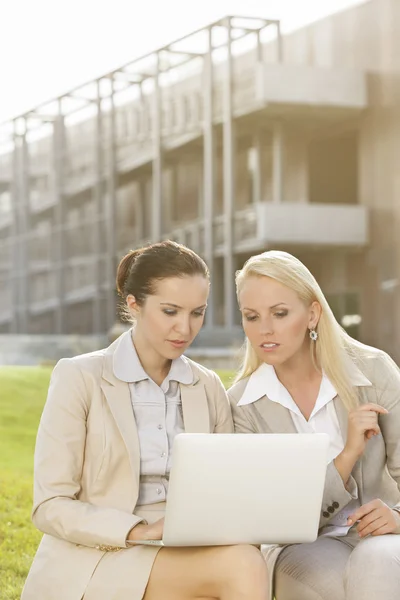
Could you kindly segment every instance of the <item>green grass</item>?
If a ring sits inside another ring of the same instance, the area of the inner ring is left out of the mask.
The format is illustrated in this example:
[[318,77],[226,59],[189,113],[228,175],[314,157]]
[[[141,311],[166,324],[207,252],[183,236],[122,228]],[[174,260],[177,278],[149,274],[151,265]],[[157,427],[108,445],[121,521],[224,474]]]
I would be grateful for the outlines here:
[[45,400],[51,370],[47,368],[2,367],[0,371],[0,596],[1,600],[19,600],[23,583],[40,539],[41,535],[31,524],[30,517],[32,498],[32,472],[33,454],[36,432],[41,412]]
[[[33,455],[36,433],[43,405],[45,401],[51,370],[46,367],[0,367],[0,600],[19,600],[23,584],[41,536],[31,523],[30,516],[32,497],[32,483]],[[231,383],[232,375],[230,371],[219,371],[221,378],[227,387]]]

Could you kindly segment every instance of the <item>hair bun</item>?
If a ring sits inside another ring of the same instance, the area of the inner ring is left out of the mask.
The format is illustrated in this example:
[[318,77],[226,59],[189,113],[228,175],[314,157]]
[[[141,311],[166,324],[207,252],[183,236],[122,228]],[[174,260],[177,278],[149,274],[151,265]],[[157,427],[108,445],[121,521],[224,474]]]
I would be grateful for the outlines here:
[[138,257],[142,252],[143,249],[138,249],[136,250],[132,250],[122,258],[118,266],[116,277],[116,286],[118,294],[123,298],[125,298],[125,286],[131,270],[134,263]]

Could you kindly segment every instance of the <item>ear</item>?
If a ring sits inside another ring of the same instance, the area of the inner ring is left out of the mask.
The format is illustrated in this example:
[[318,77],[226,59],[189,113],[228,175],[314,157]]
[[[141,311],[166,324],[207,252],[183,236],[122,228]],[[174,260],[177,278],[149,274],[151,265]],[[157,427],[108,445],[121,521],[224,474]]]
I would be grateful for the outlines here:
[[135,296],[131,295],[128,295],[126,299],[127,306],[132,316],[136,318],[138,316],[140,309],[139,305],[137,303]]
[[317,327],[321,314],[322,311],[321,306],[317,301],[315,301],[311,304],[310,308],[309,317],[309,329],[314,329]]

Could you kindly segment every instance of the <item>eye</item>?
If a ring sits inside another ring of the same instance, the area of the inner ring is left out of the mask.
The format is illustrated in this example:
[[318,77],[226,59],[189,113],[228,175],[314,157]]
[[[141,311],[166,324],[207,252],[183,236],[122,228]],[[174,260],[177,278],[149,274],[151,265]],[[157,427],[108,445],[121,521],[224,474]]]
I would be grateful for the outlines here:
[[257,318],[257,316],[255,315],[244,315],[245,320],[251,322],[256,320]]
[[163,313],[169,316],[175,316],[177,313],[178,312],[174,309],[163,309]]
[[196,317],[200,317],[204,316],[205,312],[205,310],[200,310],[198,311],[193,311],[192,315],[193,314]]
[[287,310],[284,310],[273,313],[275,314],[273,315],[278,318],[282,318],[286,316],[287,316],[288,312]]

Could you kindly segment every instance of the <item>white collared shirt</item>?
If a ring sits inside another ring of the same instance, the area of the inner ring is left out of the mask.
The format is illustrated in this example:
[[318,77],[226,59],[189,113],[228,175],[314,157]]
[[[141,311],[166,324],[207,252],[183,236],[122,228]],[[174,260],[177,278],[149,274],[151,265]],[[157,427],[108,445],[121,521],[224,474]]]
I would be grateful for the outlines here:
[[132,405],[137,426],[140,446],[140,484],[138,504],[143,505],[165,501],[168,488],[168,477],[171,468],[172,454],[171,450],[175,436],[184,430],[179,383],[189,384],[193,382],[194,376],[189,363],[186,358],[182,356],[172,361],[171,367],[167,376],[160,386],[151,379],[144,370],[138,357],[132,338],[132,329],[122,335],[121,341],[114,355],[113,367],[115,376],[119,379],[129,384]]
[[[334,460],[343,449],[345,444],[333,400],[337,396],[337,392],[333,385],[324,373],[323,374],[317,399],[313,410],[308,421],[304,416],[288,391],[279,380],[273,366],[263,363],[250,377],[238,406],[248,405],[266,396],[271,401],[280,404],[289,410],[295,427],[298,433],[325,433],[329,435],[330,441],[328,453],[328,462]],[[330,520],[329,525],[324,528],[324,534],[331,536],[344,536],[350,528],[346,525],[348,516],[359,506],[358,500],[354,499],[343,510]],[[351,376],[352,384],[356,386],[372,385],[370,381],[353,365]],[[356,489],[352,495],[357,496]]]

